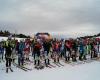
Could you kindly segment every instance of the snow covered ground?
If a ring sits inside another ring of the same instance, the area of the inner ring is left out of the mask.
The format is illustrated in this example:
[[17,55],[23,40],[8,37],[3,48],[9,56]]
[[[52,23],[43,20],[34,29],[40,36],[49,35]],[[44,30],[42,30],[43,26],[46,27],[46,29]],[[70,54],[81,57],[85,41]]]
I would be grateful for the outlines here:
[[[9,39],[7,38],[9,37],[0,37],[0,41],[5,40]],[[17,39],[19,41],[22,39],[26,39],[24,38],[14,38]],[[12,37],[12,39],[13,39],[13,38]]]
[[[14,71],[15,72],[11,72],[9,71],[8,75],[5,70],[5,62],[0,63],[0,80],[100,80],[100,62],[96,61],[94,61],[90,63],[81,64],[81,65],[72,66],[68,64],[61,62],[65,65],[61,67],[51,68],[46,68],[42,70],[38,70],[34,69],[33,64],[32,64],[29,66],[27,67],[32,68],[32,71],[30,71],[26,72],[20,69],[15,67],[16,66],[12,66],[12,68]],[[2,39],[6,40],[8,38],[4,38]],[[1,36],[0,41],[2,38],[2,37]]]
[[[63,63],[65,66],[53,68],[46,68],[42,70],[37,70],[33,68],[33,70],[31,71],[26,72],[13,66],[12,67],[14,71],[15,72],[9,72],[8,75],[5,71],[5,67],[4,68],[5,64],[4,63],[0,63],[0,80],[100,80],[100,62],[98,61],[92,61],[94,62],[79,65],[73,66],[72,66],[68,64]],[[4,70],[2,70],[3,68]]]

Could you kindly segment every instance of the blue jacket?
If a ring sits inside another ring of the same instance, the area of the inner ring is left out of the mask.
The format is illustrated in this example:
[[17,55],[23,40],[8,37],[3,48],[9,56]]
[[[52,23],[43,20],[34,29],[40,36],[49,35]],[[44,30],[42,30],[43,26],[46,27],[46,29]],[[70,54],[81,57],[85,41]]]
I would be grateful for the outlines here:
[[4,52],[4,48],[2,47],[0,47],[0,54],[3,54]]
[[24,42],[20,42],[19,45],[19,50],[22,51],[24,50],[25,46]]
[[80,42],[79,51],[80,53],[84,52],[84,45],[81,43]]

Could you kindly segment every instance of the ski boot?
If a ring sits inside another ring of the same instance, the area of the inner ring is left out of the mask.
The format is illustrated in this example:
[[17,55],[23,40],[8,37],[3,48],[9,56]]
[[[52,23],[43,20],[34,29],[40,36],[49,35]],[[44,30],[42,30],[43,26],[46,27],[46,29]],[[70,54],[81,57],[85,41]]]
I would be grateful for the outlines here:
[[6,73],[8,73],[8,66],[6,69]]

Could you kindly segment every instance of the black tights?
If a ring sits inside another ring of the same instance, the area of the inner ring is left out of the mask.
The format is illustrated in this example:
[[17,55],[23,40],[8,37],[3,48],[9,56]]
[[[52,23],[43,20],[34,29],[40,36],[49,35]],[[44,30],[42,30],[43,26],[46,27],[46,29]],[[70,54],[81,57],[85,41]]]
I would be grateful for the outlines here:
[[11,65],[12,59],[10,58],[6,58],[6,67],[11,67]]

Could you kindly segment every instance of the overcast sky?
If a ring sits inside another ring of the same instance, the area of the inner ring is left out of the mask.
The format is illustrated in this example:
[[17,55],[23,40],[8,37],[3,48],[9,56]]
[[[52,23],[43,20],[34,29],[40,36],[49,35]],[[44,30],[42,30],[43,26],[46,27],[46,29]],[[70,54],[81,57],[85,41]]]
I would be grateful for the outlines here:
[[100,31],[100,0],[0,0],[0,29],[5,30],[9,30],[13,32],[19,33],[32,34],[35,32],[43,32],[58,33],[72,35],[85,35],[89,34],[89,35],[93,33],[99,33]]

